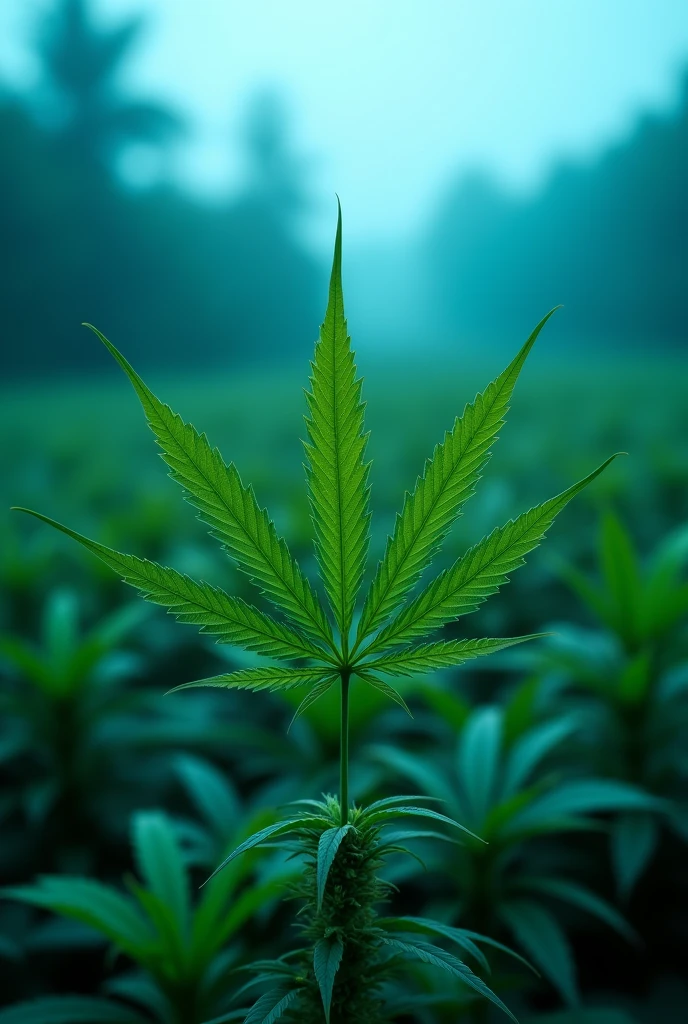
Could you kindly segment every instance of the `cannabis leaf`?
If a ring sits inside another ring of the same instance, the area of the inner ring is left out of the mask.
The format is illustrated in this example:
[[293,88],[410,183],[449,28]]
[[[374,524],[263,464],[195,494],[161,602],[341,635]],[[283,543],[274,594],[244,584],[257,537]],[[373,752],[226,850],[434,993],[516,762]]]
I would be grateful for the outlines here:
[[510,646],[541,637],[548,634],[532,634],[520,637],[510,638],[442,641],[422,645],[390,654],[365,664],[365,669],[371,669],[397,676],[409,676],[416,673],[458,666],[469,660],[498,651]]
[[508,580],[507,574],[524,564],[526,555],[539,544],[556,517],[569,501],[602,472],[617,456],[613,455],[589,475],[558,495],[495,530],[468,551],[450,567],[446,569],[381,631],[366,652],[385,650],[402,642],[424,636],[460,616],[473,612]]
[[412,494],[406,493],[402,510],[397,516],[393,535],[388,541],[384,557],[379,564],[364,604],[357,635],[359,641],[374,631],[400,603],[428,565],[465,503],[473,493],[505,417],[514,387],[522,367],[540,332],[555,310],[552,310],[542,319],[512,363],[466,408],[428,460]]
[[355,602],[364,571],[370,532],[368,465],[364,461],[367,437],[364,431],[364,405],[361,400],[361,380],[356,378],[356,368],[344,313],[341,274],[341,209],[339,212],[328,305],[312,364],[311,391],[306,396],[310,415],[306,420],[310,443],[303,443],[310,463],[307,468],[309,496],[316,537],[316,553],[322,579],[341,634],[343,651],[346,651]]
[[319,667],[301,667],[293,668],[269,666],[259,666],[181,684],[168,692],[175,692],[188,688],[205,686],[257,690],[287,690],[306,684],[316,685],[328,679],[333,682],[334,677],[331,668]]
[[278,536],[266,510],[260,508],[251,487],[244,487],[234,463],[225,464],[217,448],[212,448],[204,434],[200,434],[154,395],[124,357],[98,330],[88,325],[94,331],[127,374],[140,400],[148,422],[162,450],[162,457],[171,469],[170,476],[182,485],[186,499],[199,510],[200,518],[211,527],[211,534],[221,542],[251,579],[261,585],[266,596],[312,637],[331,643],[331,628],[316,594],[291,555],[284,540]]
[[407,710],[404,699],[385,678],[445,669],[538,636],[413,643],[461,615],[474,612],[540,542],[563,507],[610,463],[610,459],[578,483],[492,532],[406,603],[407,599],[476,486],[502,424],[523,364],[550,314],[541,321],[510,365],[471,402],[434,450],[412,492],[407,495],[365,599],[353,648],[349,649],[349,637],[365,567],[370,533],[370,491],[361,389],[344,314],[342,279],[342,224],[339,210],[327,309],[315,350],[307,402],[307,482],[319,572],[338,636],[312,583],[307,579],[250,486],[245,486],[234,463],[227,463],[205,437],[158,399],[119,351],[92,327],[131,381],[172,476],[218,541],[284,617],[279,620],[218,588],[142,558],[113,550],[37,513],[30,513],[76,540],[111,567],[148,600],[166,607],[170,613],[218,639],[276,660],[300,662],[291,668],[270,664],[190,682],[175,689],[203,686],[275,691],[303,687],[306,692],[293,718],[297,718],[336,683],[341,684],[341,827],[348,825],[348,734],[350,677],[355,676]]
[[[243,852],[296,837],[311,877],[307,959],[294,968],[283,961],[269,962],[258,979],[271,985],[250,1010],[244,1024],[271,1024],[286,1014],[297,1017],[314,994],[317,1019],[349,1019],[353,1005],[365,1006],[356,1019],[379,1013],[374,982],[368,1002],[359,998],[370,976],[383,977],[389,965],[414,958],[445,971],[515,1019],[503,1002],[457,956],[417,938],[418,932],[452,942],[486,967],[477,942],[493,940],[423,918],[386,919],[392,934],[376,926],[374,904],[389,891],[376,873],[384,853],[404,852],[398,841],[434,833],[406,830],[382,842],[380,833],[401,818],[423,818],[482,841],[460,822],[403,796],[384,798],[363,809],[349,805],[349,683],[353,675],[408,710],[403,698],[385,678],[446,669],[542,635],[414,643],[458,617],[474,611],[502,586],[543,538],[561,510],[610,463],[611,459],[566,490],[490,533],[413,597],[412,592],[475,489],[502,426],[524,362],[551,313],[541,321],[510,365],[465,408],[433,453],[404,502],[364,600],[353,646],[349,643],[370,540],[370,492],[361,388],[344,314],[342,279],[342,227],[339,209],[327,308],[315,350],[307,402],[306,473],[317,563],[328,606],[298,564],[253,491],[203,434],[160,401],[119,351],[93,328],[130,380],[174,480],[223,548],[280,613],[280,620],[214,586],[148,560],[104,546],[35,511],[24,510],[76,540],[151,601],[220,642],[297,665],[261,665],[186,683],[174,689],[202,686],[274,691],[305,689],[295,720],[336,683],[341,688],[340,800],[328,796],[324,803],[302,802],[302,809],[246,838],[217,868],[212,878]],[[51,878],[39,892],[14,891],[40,906],[58,905],[68,892],[73,915],[113,937],[124,951],[155,946],[148,913],[157,901],[175,909],[175,943],[191,930],[191,910],[182,858],[168,829],[154,816],[142,817],[136,833],[138,860],[149,889],[130,886],[137,903],[123,901],[96,883]],[[537,834],[547,813],[561,827],[572,827],[576,813],[612,806],[648,811],[647,797],[608,781],[605,792],[581,780],[558,792],[555,808],[545,792],[527,807],[514,806],[509,824],[516,835]],[[524,898],[506,906],[510,927],[546,973],[568,963],[555,923]],[[475,806],[488,803],[502,728],[489,708],[478,714],[466,733],[459,758],[474,779]],[[541,891],[588,910],[620,929],[623,923],[614,910],[580,888],[544,878]],[[547,750],[557,736],[543,731],[529,750],[513,747],[524,764],[511,766],[516,782]],[[395,758],[421,780],[432,781],[433,772],[398,751]],[[75,1012],[91,1020],[99,1005],[80,1002]],[[560,987],[565,995],[575,991],[572,973]],[[232,1010],[220,1020],[238,1019]]]
[[125,582],[137,588],[146,600],[166,607],[178,620],[198,626],[201,632],[216,636],[219,643],[227,643],[273,657],[286,658],[323,657],[325,653],[305,637],[238,598],[231,597],[220,589],[203,582],[197,583],[185,575],[151,561],[117,551],[90,539],[39,513],[28,509],[16,508],[45,522],[76,540],[118,573]]

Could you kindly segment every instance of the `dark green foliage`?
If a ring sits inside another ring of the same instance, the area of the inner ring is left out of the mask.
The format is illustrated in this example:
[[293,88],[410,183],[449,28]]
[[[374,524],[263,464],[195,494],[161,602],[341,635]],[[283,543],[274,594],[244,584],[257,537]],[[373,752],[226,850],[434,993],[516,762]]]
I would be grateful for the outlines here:
[[104,999],[68,996],[66,997],[50,997],[36,1000],[32,1002],[13,1006],[0,1011],[0,1024],[146,1024],[151,1018],[122,1005],[117,1005]]
[[[140,812],[133,821],[133,847],[141,882],[126,878],[127,893],[89,879],[64,876],[42,876],[34,886],[17,887],[4,891],[6,896],[48,909],[84,924],[106,938],[116,951],[135,963],[137,971],[117,975],[107,986],[108,992],[149,1010],[160,1024],[196,1024],[221,1012],[228,1004],[236,985],[228,970],[240,953],[239,935],[246,922],[258,908],[266,907],[282,890],[289,873],[283,868],[267,873],[259,883],[247,888],[245,884],[253,874],[254,862],[246,858],[205,886],[195,907],[192,903],[189,877],[182,850],[171,823],[159,812]],[[103,1016],[103,1020],[126,1020],[124,1007],[117,1001],[109,1004],[112,1017]],[[89,1018],[85,1015],[76,1019],[98,1023],[100,1017]],[[30,1010],[17,1007],[15,1013],[25,1012],[30,1020]],[[46,1016],[46,1021],[59,1018]]]
[[[256,982],[269,987],[245,1020],[260,1022],[271,1018],[261,1016],[264,1010],[274,1014],[282,1004],[286,1019],[305,1024],[321,1024],[323,1017],[332,1024],[346,1024],[350,1021],[377,1024],[389,1019],[383,990],[393,982],[396,991],[405,984],[404,961],[417,958],[451,974],[508,1013],[507,1008],[467,965],[447,950],[418,941],[417,934],[431,934],[452,942],[487,970],[487,961],[476,942],[495,945],[507,953],[511,952],[483,935],[416,918],[379,918],[378,905],[389,898],[395,887],[380,876],[386,859],[398,853],[409,853],[402,842],[434,835],[407,831],[390,835],[383,830],[401,817],[429,817],[465,831],[456,822],[426,808],[403,806],[410,797],[394,797],[375,802],[365,809],[351,808],[347,826],[340,826],[341,808],[333,797],[322,803],[303,801],[304,811],[287,823],[266,828],[233,852],[227,864],[248,848],[279,836],[294,836],[287,844],[304,858],[305,867],[291,893],[302,903],[297,924],[305,946],[288,959],[271,962],[259,961],[255,966]],[[293,997],[288,1006],[281,1001]]]
[[666,799],[667,814],[661,819],[641,813],[620,816],[612,833],[612,852],[620,894],[628,897],[653,855],[658,842],[661,820],[685,840],[688,836],[688,815],[679,780],[685,777],[684,745],[688,719],[688,677],[685,670],[688,657],[688,533],[684,527],[665,539],[643,566],[624,525],[610,510],[602,520],[598,549],[598,578],[592,579],[570,565],[562,574],[594,620],[594,633],[566,628],[543,651],[538,659],[540,670],[573,696],[585,723],[597,770],[613,777],[629,780]]
[[[259,963],[258,981],[268,987],[245,1019],[266,1024],[285,1016],[306,1024],[384,1021],[385,983],[408,962],[432,966],[516,1019],[492,989],[452,952],[427,941],[428,932],[471,953],[484,971],[480,931],[463,932],[425,918],[392,919],[390,933],[378,923],[376,905],[392,890],[380,875],[385,858],[407,851],[399,839],[383,841],[384,829],[401,818],[416,818],[460,832],[471,851],[485,842],[463,823],[405,797],[386,798],[359,809],[349,799],[349,709],[352,678],[406,706],[405,701],[383,677],[451,667],[534,638],[530,636],[408,645],[479,607],[521,565],[571,499],[606,468],[611,459],[567,490],[490,533],[413,597],[411,593],[475,487],[504,418],[516,380],[546,316],[508,369],[468,406],[430,458],[404,506],[363,603],[362,616],[352,639],[357,597],[363,581],[370,534],[369,491],[364,406],[344,314],[341,277],[341,216],[338,222],[328,306],[315,351],[308,404],[307,478],[318,565],[327,600],[323,602],[252,490],[201,433],[161,402],[108,340],[99,336],[130,379],[173,478],[236,565],[283,616],[278,620],[217,588],[154,562],[108,548],[36,512],[32,514],[72,537],[102,560],[146,598],[225,643],[280,660],[303,660],[314,664],[251,666],[182,685],[285,692],[306,688],[296,719],[336,683],[340,692],[340,796],[319,804],[309,801],[291,817],[266,826],[242,842],[212,874],[207,892],[212,893],[240,855],[263,844],[289,844],[307,863],[296,892],[303,902],[299,923],[306,946],[291,959]],[[161,819],[138,818],[136,848],[146,887],[129,886],[142,911],[117,903],[120,925],[92,918],[84,889],[92,883],[49,879],[34,890],[15,890],[14,896],[62,911],[73,896],[71,914],[100,930],[152,974],[165,999],[164,1024],[197,1024],[219,946],[231,933],[203,898],[198,912],[204,927],[192,923],[185,869],[173,836]],[[470,797],[462,818],[511,844],[547,830],[586,826],[584,814],[613,808],[654,809],[652,801],[630,786],[582,782],[520,801],[522,784],[553,742],[550,736],[534,740],[536,752],[519,751],[527,765],[512,765],[505,808],[491,806],[500,753],[500,723],[490,711],[468,722],[462,737],[458,766],[470,780]],[[522,899],[520,891],[511,893],[500,914],[569,1000],[575,1000],[575,984],[555,920]],[[615,910],[587,891],[552,876],[547,892],[620,925]],[[534,940],[533,917],[552,934],[544,949]],[[140,1000],[134,991],[116,980],[114,991]],[[113,895],[99,892],[111,911]]]
[[543,722],[528,729],[510,741],[506,734],[505,712],[499,707],[482,707],[468,714],[462,726],[451,759],[445,764],[427,764],[427,758],[390,747],[374,749],[374,755],[429,796],[441,800],[447,812],[470,827],[484,842],[466,838],[461,847],[440,848],[435,862],[455,884],[451,902],[446,903],[466,926],[490,933],[504,925],[520,947],[569,1002],[576,1003],[578,994],[573,956],[556,914],[566,903],[590,914],[634,942],[633,933],[616,909],[580,883],[565,865],[547,856],[541,842],[556,834],[595,828],[599,823],[591,816],[606,812],[631,812],[652,820],[663,809],[660,802],[628,784],[593,778],[562,778],[545,768],[582,726],[574,714]]
[[[384,950],[378,933],[376,905],[388,895],[388,887],[378,878],[382,860],[379,850],[379,833],[377,829],[365,830],[351,828],[343,838],[327,876],[322,901],[319,905],[318,871],[321,836],[314,832],[303,837],[301,848],[308,863],[295,893],[306,905],[299,917],[300,938],[308,949],[298,967],[299,997],[291,1019],[308,1024],[321,1024],[328,975],[325,969],[318,970],[318,962],[325,954],[318,952],[334,941],[340,941],[342,950],[341,960],[332,974],[333,995],[331,1012],[328,1019],[334,1024],[343,1024],[350,1019],[373,1024],[384,1019],[379,989],[384,977]],[[339,808],[332,804],[331,815],[334,822],[339,819]],[[326,953],[332,961],[332,951]]]
[[[6,671],[7,680],[0,700],[3,714],[0,748],[0,763],[8,775],[4,791],[10,805],[5,810],[6,816],[30,818],[42,836],[43,858],[35,867],[69,869],[86,868],[77,852],[87,836],[95,840],[94,829],[103,841],[113,827],[103,829],[99,809],[104,781],[114,768],[113,759],[127,746],[126,727],[131,725],[138,700],[124,697],[124,683],[140,668],[135,653],[117,650],[142,621],[141,606],[125,606],[88,631],[81,629],[77,597],[72,591],[63,590],[49,593],[42,616],[39,645],[8,635],[0,635],[0,666]],[[111,729],[118,716],[123,727],[119,735]],[[17,859],[27,856],[28,850],[17,850]],[[6,840],[14,828],[6,824]]]

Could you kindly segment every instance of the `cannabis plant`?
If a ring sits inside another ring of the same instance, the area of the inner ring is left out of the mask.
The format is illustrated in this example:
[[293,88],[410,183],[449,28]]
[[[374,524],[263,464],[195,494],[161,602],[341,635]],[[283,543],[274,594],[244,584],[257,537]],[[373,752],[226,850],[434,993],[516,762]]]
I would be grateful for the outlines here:
[[[379,920],[376,906],[388,891],[378,872],[390,845],[399,847],[410,830],[385,839],[388,826],[408,817],[449,823],[439,812],[394,796],[363,809],[352,804],[349,791],[349,711],[354,679],[405,706],[389,678],[460,664],[530,638],[421,641],[450,622],[477,609],[540,542],[557,515],[611,460],[557,496],[491,532],[413,596],[412,592],[474,490],[502,425],[518,375],[548,316],[542,320],[511,364],[467,407],[434,450],[412,492],[408,493],[358,612],[357,603],[367,564],[371,512],[364,405],[344,314],[341,274],[341,214],[338,221],[327,309],[315,351],[307,400],[306,475],[318,567],[326,601],[301,569],[253,491],[202,434],[160,401],[108,339],[97,333],[131,381],[172,475],[225,550],[280,613],[278,618],[211,585],[135,555],[121,553],[33,512],[98,556],[147,599],[164,606],[179,619],[224,642],[267,656],[273,662],[186,684],[274,691],[305,690],[295,718],[334,686],[340,697],[340,796],[297,806],[292,816],[255,834],[235,854],[267,841],[297,841],[307,864],[300,889],[303,948],[291,959],[261,966],[259,978],[269,986],[246,1018],[252,1024],[288,1017],[301,1023],[356,1021],[361,1024],[385,1019],[381,993],[393,970],[409,959],[427,962],[463,981],[507,1010],[479,977],[452,953],[417,936],[432,933],[475,953],[474,940],[440,926]],[[465,825],[451,821],[450,826],[465,833]]]
[[0,632],[0,670],[6,677],[0,702],[3,714],[0,729],[0,765],[5,776],[3,788],[9,799],[6,810],[13,822],[5,828],[6,850],[15,845],[9,835],[16,833],[16,860],[26,862],[26,825],[31,826],[33,848],[43,853],[42,868],[85,869],[86,836],[93,842],[94,833],[112,840],[114,814],[102,814],[114,770],[113,759],[131,722],[122,683],[139,669],[137,655],[120,647],[142,619],[143,605],[129,605],[107,616],[87,631],[82,627],[78,598],[72,590],[62,589],[49,592],[40,619],[38,644]]
[[624,814],[617,821],[612,838],[612,851],[619,892],[628,897],[657,849],[662,819],[684,840],[688,837],[688,813],[681,783],[685,780],[684,736],[688,723],[688,576],[688,530],[685,526],[663,540],[643,566],[625,525],[609,510],[602,519],[598,548],[596,578],[589,577],[570,565],[563,568],[564,577],[593,617],[593,630],[557,625],[557,634],[538,655],[540,670],[586,717],[586,731],[598,772],[637,783],[667,800],[665,817],[640,813]]
[[581,729],[582,721],[572,713],[540,722],[509,743],[505,708],[484,705],[471,711],[459,731],[453,749],[440,759],[383,745],[370,752],[424,793],[442,802],[448,813],[466,823],[482,842],[468,835],[461,846],[443,844],[435,863],[453,883],[449,894],[443,886],[442,907],[449,923],[460,922],[475,930],[506,931],[568,1004],[579,1002],[575,962],[558,912],[567,905],[594,917],[633,942],[632,930],[613,906],[577,879],[570,849],[546,842],[555,836],[599,827],[600,822],[591,816],[604,812],[647,814],[657,813],[657,801],[641,790],[624,782],[588,777],[566,777],[561,751]]
[[[230,969],[241,956],[241,932],[247,921],[261,908],[266,911],[281,891],[290,872],[277,863],[254,884],[248,886],[256,865],[249,857],[203,887],[195,907],[191,897],[191,881],[184,853],[171,822],[160,812],[138,812],[133,819],[132,840],[140,882],[131,877],[126,879],[127,893],[92,879],[62,875],[41,876],[35,884],[7,889],[4,895],[54,912],[88,927],[109,941],[115,954],[123,955],[136,966],[107,982],[106,991],[118,999],[81,1000],[70,996],[65,1006],[59,999],[21,1004],[5,1011],[22,1024],[38,1021],[44,1024],[72,1021],[98,1022],[125,1019],[128,1011],[137,1022],[154,1020],[160,1024],[197,1024],[226,1010],[236,987]],[[133,1014],[119,999],[131,1001],[147,1015]],[[236,821],[232,839],[236,842],[242,830]],[[254,816],[250,824],[254,829],[261,819]]]

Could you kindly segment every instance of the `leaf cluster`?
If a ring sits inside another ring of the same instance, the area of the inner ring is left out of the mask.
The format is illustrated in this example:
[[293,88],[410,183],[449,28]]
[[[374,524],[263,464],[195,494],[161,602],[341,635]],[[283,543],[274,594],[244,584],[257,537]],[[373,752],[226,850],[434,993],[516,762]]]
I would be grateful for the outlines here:
[[[282,868],[265,873],[260,880],[251,882],[256,862],[250,858],[238,863],[204,887],[195,907],[191,898],[191,877],[177,831],[165,814],[139,811],[133,819],[132,840],[140,880],[126,877],[126,892],[91,879],[61,875],[41,876],[34,885],[6,888],[4,896],[52,911],[94,930],[111,944],[113,951],[132,961],[137,967],[111,979],[105,987],[114,1000],[43,1000],[0,1011],[0,1020],[26,1024],[39,1018],[42,1024],[57,1024],[61,1021],[150,1021],[151,1017],[160,1024],[190,1024],[218,1015],[228,1004],[236,984],[229,971],[241,953],[240,933],[259,908],[266,908],[278,897],[290,872]],[[120,998],[141,1010],[127,1010]]]
[[[500,999],[468,965],[451,952],[427,941],[428,936],[448,943],[476,962],[478,970],[490,971],[480,945],[486,943],[514,956],[507,948],[482,935],[423,918],[379,917],[378,904],[388,899],[394,887],[380,878],[385,860],[395,854],[410,854],[407,843],[437,836],[437,832],[407,828],[389,832],[401,819],[416,818],[466,833],[464,826],[431,808],[413,805],[414,797],[398,796],[378,800],[364,808],[350,808],[347,824],[341,825],[341,809],[334,797],[322,802],[303,800],[293,816],[257,832],[232,852],[218,871],[249,850],[266,843],[283,845],[303,858],[306,867],[292,887],[292,895],[302,903],[298,921],[304,947],[279,960],[255,963],[255,977],[246,987],[259,985],[266,989],[250,1010],[226,1016],[225,1021],[244,1019],[252,1024],[267,1024],[280,1018],[306,1024],[335,1024],[355,1020],[364,1024],[376,1024],[388,1019],[383,991],[393,979],[397,991],[408,973],[408,962],[421,961],[445,972],[514,1018]],[[414,1005],[415,994],[410,990],[406,1002],[407,1010]]]
[[484,843],[467,836],[461,846],[443,847],[434,865],[455,882],[451,904],[454,916],[480,931],[497,926],[506,932],[558,990],[564,1000],[574,1005],[579,999],[574,958],[559,916],[566,905],[598,919],[628,940],[635,941],[633,931],[616,909],[572,874],[572,865],[543,855],[542,841],[558,835],[600,828],[599,814],[641,815],[654,821],[665,809],[662,802],[629,783],[593,777],[572,777],[560,769],[563,751],[579,734],[582,722],[573,714],[551,718],[527,728],[511,740],[507,732],[507,713],[503,707],[482,706],[469,713],[459,731],[450,762],[430,763],[427,757],[390,746],[373,747],[371,754],[396,774],[405,776],[425,795],[442,801],[447,813],[466,824]]
[[357,597],[363,582],[370,536],[370,492],[361,388],[344,314],[341,274],[341,214],[338,222],[328,304],[314,355],[308,404],[306,455],[308,493],[315,534],[315,553],[327,600],[326,606],[297,563],[251,487],[244,484],[234,463],[227,464],[205,437],[155,396],[131,365],[99,331],[95,331],[131,381],[172,476],[222,547],[281,615],[277,618],[219,588],[138,556],[122,553],[85,537],[39,513],[30,513],[72,537],[111,567],[148,600],[165,607],[174,616],[223,642],[278,660],[300,664],[249,668],[185,684],[278,691],[299,687],[307,690],[297,717],[341,678],[345,686],[353,674],[405,707],[402,697],[386,678],[452,667],[531,637],[414,643],[463,615],[471,613],[502,586],[542,539],[558,514],[611,460],[561,493],[495,530],[411,596],[477,485],[504,420],[520,370],[550,314],[541,321],[509,366],[466,408],[434,450],[405,500],[367,591],[354,632]]

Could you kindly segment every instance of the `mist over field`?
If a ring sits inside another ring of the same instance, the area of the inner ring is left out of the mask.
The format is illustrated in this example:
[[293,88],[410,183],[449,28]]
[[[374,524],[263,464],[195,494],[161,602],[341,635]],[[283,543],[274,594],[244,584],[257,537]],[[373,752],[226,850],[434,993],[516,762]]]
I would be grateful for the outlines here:
[[[6,262],[0,286],[6,336],[5,372],[14,378],[106,366],[106,359],[77,326],[87,319],[137,354],[140,364],[174,368],[304,361],[321,320],[337,192],[343,201],[346,304],[357,343],[373,353],[421,348],[430,355],[512,349],[550,307],[563,303],[549,343],[555,351],[684,349],[687,313],[683,247],[688,219],[684,183],[688,169],[688,25],[680,4],[667,3],[660,19],[639,5],[586,5],[525,3],[518,18],[504,9],[496,32],[489,7],[437,3],[425,18],[413,5],[401,5],[391,21],[385,4],[353,5],[341,20],[302,1],[291,18],[274,2],[238,16],[211,0],[195,5],[120,2],[18,4],[10,0],[3,7],[0,55],[0,217]],[[332,58],[325,58],[322,41],[338,29],[342,38]],[[535,25],[543,46],[523,50]],[[584,31],[594,6],[598,21],[596,34]],[[353,49],[358,54],[355,75],[347,70]]]

